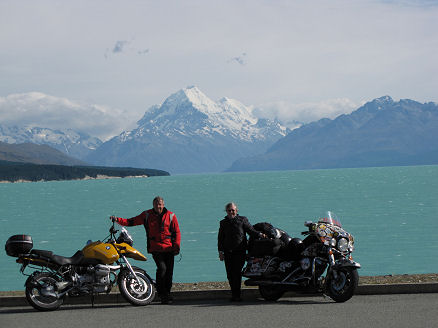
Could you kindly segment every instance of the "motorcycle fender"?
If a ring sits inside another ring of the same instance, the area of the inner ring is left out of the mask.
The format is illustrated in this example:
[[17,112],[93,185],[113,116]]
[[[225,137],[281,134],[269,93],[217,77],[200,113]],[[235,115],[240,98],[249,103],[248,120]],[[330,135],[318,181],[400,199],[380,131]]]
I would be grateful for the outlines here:
[[[132,266],[132,268],[134,271],[138,271],[145,275],[153,284],[155,287],[156,283],[156,280],[151,278],[147,272],[143,269],[136,266]],[[128,271],[130,270],[126,268],[125,270],[129,270]]]
[[40,286],[35,282],[33,278],[35,274],[39,273],[40,272],[35,272],[33,273],[29,276],[25,282],[25,284],[24,284],[26,288],[36,288]]
[[334,263],[336,264],[332,266],[332,269],[335,270],[346,267],[350,267],[357,268],[357,269],[361,268],[361,267],[360,263],[349,260],[343,260],[345,261],[341,261]]
[[127,257],[132,258],[136,260],[142,261],[146,261],[147,260],[146,256],[131,246],[125,243],[120,243],[122,244],[116,244],[116,247],[119,249],[120,253]]

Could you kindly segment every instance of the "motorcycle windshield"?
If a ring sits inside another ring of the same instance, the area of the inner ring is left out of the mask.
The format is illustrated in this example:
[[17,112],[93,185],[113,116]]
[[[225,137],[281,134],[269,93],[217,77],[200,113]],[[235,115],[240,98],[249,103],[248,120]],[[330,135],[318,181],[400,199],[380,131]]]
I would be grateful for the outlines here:
[[327,212],[324,217],[321,217],[318,221],[318,223],[322,223],[331,224],[339,227],[342,228],[342,225],[340,220],[338,216],[337,218],[337,215],[330,211],[327,211]]
[[124,242],[132,246],[133,244],[133,240],[131,236],[125,228],[122,228],[120,233],[119,235],[119,239],[118,237],[117,242]]

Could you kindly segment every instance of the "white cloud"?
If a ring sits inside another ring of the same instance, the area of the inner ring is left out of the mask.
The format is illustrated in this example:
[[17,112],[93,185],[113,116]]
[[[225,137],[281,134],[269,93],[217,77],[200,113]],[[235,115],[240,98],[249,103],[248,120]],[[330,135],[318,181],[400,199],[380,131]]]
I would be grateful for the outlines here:
[[4,97],[0,97],[0,122],[5,125],[34,126],[63,130],[68,129],[72,129],[90,134],[92,136],[96,136],[104,140],[132,127],[137,118],[130,117],[127,113],[121,110],[100,105],[80,104],[64,98],[55,97],[38,92],[29,92],[31,93],[13,94]]
[[188,85],[196,85],[214,100],[224,96],[250,104],[273,103],[283,101],[287,104],[319,103],[329,99],[347,98],[357,103],[385,95],[395,98],[410,98],[421,102],[438,101],[438,63],[435,57],[437,52],[438,8],[437,1],[343,0],[271,0],[236,1],[232,0],[137,1],[87,0],[68,1],[42,0],[38,1],[0,1],[0,96],[35,91],[88,103],[104,104],[111,108],[124,108],[140,117],[146,108],[161,101],[171,93]]
[[295,127],[297,122],[302,123],[307,123],[318,120],[322,118],[329,118],[333,119],[342,114],[348,114],[360,107],[362,105],[345,98],[340,99],[331,99],[323,101],[311,103],[300,103],[294,104],[282,101],[271,103],[263,104],[253,109],[253,113],[257,116],[260,117],[273,119],[276,118],[281,122],[291,127]]

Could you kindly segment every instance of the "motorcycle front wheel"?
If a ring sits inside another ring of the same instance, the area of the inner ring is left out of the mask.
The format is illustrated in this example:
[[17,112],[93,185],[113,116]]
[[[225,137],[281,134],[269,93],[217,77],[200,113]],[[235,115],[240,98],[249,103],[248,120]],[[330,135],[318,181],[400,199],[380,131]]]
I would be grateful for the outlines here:
[[328,296],[337,302],[344,302],[348,300],[353,296],[359,280],[359,276],[356,268],[350,268],[342,268],[336,271],[336,278],[331,274],[327,279],[326,285]]
[[261,285],[259,287],[259,291],[261,295],[265,300],[270,301],[276,301],[283,296],[284,292],[285,291],[281,288],[277,286]]
[[131,272],[127,270],[123,270],[119,275],[118,282],[119,289],[122,296],[130,303],[134,305],[144,306],[151,303],[155,297],[155,289],[151,280],[148,276],[141,272],[135,271],[138,280],[133,276]]
[[39,273],[29,278],[26,282],[26,287],[25,292],[26,298],[30,305],[36,309],[42,311],[50,311],[55,310],[61,306],[63,302],[63,298],[57,298],[56,293],[57,288],[56,285],[59,281],[56,277],[49,273]]

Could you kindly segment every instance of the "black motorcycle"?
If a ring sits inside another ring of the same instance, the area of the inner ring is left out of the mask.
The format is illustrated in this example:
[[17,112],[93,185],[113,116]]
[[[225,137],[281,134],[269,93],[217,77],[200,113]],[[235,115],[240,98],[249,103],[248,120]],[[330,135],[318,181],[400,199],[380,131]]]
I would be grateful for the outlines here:
[[327,212],[326,217],[321,218],[315,223],[307,220],[304,224],[309,229],[301,234],[308,236],[303,240],[296,238],[292,238],[285,232],[272,226],[268,223],[260,223],[253,226],[271,238],[266,239],[250,240],[249,245],[249,254],[246,266],[243,271],[243,276],[249,278],[244,284],[248,286],[258,286],[261,295],[265,300],[276,301],[287,291],[292,291],[308,293],[320,293],[328,296],[337,302],[345,302],[353,296],[359,280],[357,269],[361,267],[359,263],[354,262],[351,254],[354,249],[354,239],[352,235],[343,229],[340,220],[331,212]]

